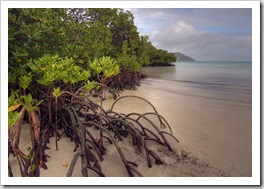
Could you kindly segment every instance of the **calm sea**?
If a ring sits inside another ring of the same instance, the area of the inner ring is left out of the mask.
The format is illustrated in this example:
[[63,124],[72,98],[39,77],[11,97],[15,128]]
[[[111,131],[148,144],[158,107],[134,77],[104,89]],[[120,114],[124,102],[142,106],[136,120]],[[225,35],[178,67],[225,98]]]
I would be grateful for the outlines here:
[[143,69],[149,77],[141,81],[142,86],[139,91],[149,100],[154,104],[157,109],[168,121],[172,126],[173,131],[184,146],[188,147],[189,151],[196,155],[200,159],[204,160],[210,164],[217,167],[233,176],[252,176],[252,62],[207,62],[197,61],[195,62],[176,62],[174,67],[149,67]]
[[196,61],[194,62],[176,62],[174,67],[149,67],[142,69],[147,73],[148,78],[142,81],[142,85],[147,85],[149,87],[172,93],[199,97],[204,98],[208,98],[227,101],[235,101],[250,105],[251,107],[252,97],[252,62],[235,62],[231,61],[227,62],[211,61]]

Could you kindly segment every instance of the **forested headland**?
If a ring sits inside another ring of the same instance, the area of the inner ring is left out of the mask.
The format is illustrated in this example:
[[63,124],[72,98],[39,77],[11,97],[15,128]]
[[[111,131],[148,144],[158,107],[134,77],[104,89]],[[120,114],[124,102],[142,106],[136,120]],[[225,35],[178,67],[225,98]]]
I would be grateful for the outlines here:
[[[141,140],[152,140],[172,150],[164,135],[173,135],[164,131],[161,132],[159,128],[170,128],[164,119],[155,110],[154,114],[158,116],[160,122],[158,126],[151,122],[157,133],[150,131],[138,122],[139,118],[148,120],[145,115],[133,114],[139,117],[136,119],[111,111],[105,111],[102,106],[102,102],[105,98],[104,92],[111,92],[112,98],[116,99],[119,91],[126,89],[134,89],[139,84],[139,80],[142,76],[141,67],[154,64],[162,64],[176,61],[176,57],[171,53],[154,47],[147,36],[141,36],[137,30],[132,13],[121,9],[99,9],[95,8],[83,9],[27,9],[9,8],[8,13],[8,124],[9,131],[8,135],[9,155],[13,153],[17,157],[22,176],[40,176],[40,168],[48,169],[46,163],[49,156],[46,152],[51,137],[55,137],[56,149],[58,150],[57,142],[63,134],[70,138],[75,144],[77,149],[81,149],[82,169],[82,176],[88,176],[87,169],[92,170],[104,177],[99,162],[103,161],[102,155],[106,154],[105,141],[115,144],[113,136],[121,141],[123,137],[131,136],[132,144],[140,150],[145,149],[149,166],[151,166],[151,156],[157,164],[162,164],[160,158],[148,148],[147,143]],[[20,150],[19,142],[21,129],[25,121],[31,126],[29,136],[32,142],[32,146],[28,148],[27,152]],[[141,175],[134,167],[135,163],[128,161],[115,143],[122,161],[128,172],[129,176]],[[97,141],[87,128],[94,127],[98,129],[101,134]],[[97,96],[102,100],[99,105],[90,100],[89,96]],[[13,176],[11,163],[9,165],[9,175]],[[135,128],[131,121],[141,128]]]

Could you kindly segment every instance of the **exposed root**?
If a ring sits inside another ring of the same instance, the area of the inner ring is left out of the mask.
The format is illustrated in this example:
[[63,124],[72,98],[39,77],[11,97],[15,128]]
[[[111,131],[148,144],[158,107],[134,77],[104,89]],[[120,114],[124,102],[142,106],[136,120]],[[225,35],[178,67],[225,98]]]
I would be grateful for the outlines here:
[[[58,127],[64,131],[60,134],[58,133],[54,123],[49,125],[49,119],[38,117],[32,113],[33,123],[33,146],[27,156],[19,150],[19,133],[22,125],[19,125],[14,147],[10,142],[9,149],[10,153],[12,152],[18,157],[22,174],[22,176],[40,176],[40,167],[47,168],[46,164],[48,155],[44,152],[48,147],[49,139],[55,131],[59,141],[63,134],[70,138],[75,143],[74,153],[77,149],[79,151],[74,155],[66,176],[71,177],[78,158],[81,157],[81,168],[82,176],[86,177],[89,176],[89,171],[93,171],[100,176],[104,177],[105,175],[102,171],[100,162],[104,161],[104,156],[107,152],[105,146],[105,142],[114,145],[129,176],[143,176],[137,169],[137,164],[129,159],[120,147],[117,142],[125,139],[129,140],[129,144],[133,145],[146,159],[147,164],[152,168],[152,158],[158,165],[163,163],[160,157],[148,147],[148,141],[155,141],[157,145],[165,146],[171,152],[172,148],[165,135],[169,135],[179,142],[173,135],[172,130],[165,118],[161,116],[150,102],[143,98],[135,96],[125,96],[121,97],[114,102],[109,110],[105,111],[103,107],[86,98],[77,95],[80,89],[75,93],[64,93],[64,106],[60,106],[57,110],[56,122]],[[114,111],[115,105],[123,98],[137,98],[148,104],[152,107],[153,111],[141,114],[135,112],[125,115]],[[90,132],[91,127],[98,130],[99,139]],[[149,118],[149,115],[158,117],[157,123]],[[11,165],[9,165],[9,175],[13,176]],[[41,120],[40,126],[36,124],[39,122],[36,118]],[[65,99],[68,99],[67,103]]]

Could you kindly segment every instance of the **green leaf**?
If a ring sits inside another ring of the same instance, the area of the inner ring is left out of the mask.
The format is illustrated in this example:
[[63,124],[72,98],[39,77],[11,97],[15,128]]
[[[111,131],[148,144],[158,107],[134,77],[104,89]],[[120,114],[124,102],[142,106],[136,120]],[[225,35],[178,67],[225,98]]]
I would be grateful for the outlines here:
[[41,100],[35,105],[38,106],[45,100]]
[[107,70],[104,71],[104,76],[107,78],[112,76],[114,74],[111,73]]
[[30,146],[29,148],[28,146],[27,151],[30,152],[32,148]]
[[31,162],[33,162],[35,155],[34,153],[33,153],[30,159]]
[[97,86],[97,82],[93,81],[91,82],[88,80],[86,84],[86,87],[85,87],[87,91],[91,91],[92,90]]
[[32,80],[32,76],[30,72],[28,75],[22,76],[19,78],[19,83],[20,85],[24,90],[27,89],[27,88],[31,82]]
[[13,112],[8,112],[8,129],[12,128],[20,119],[22,115],[22,113],[20,112],[15,111]]
[[18,93],[19,91],[18,90],[14,91],[12,89],[11,94],[11,95],[12,96],[8,97],[8,106],[9,108],[13,106],[16,106],[18,103],[19,96]]
[[54,88],[52,95],[53,93],[53,97],[54,95],[57,99],[61,94],[61,92],[60,87],[56,87],[58,88]]
[[96,68],[96,73],[99,74],[103,71],[103,68],[99,66],[97,67]]
[[[35,111],[38,109],[38,105],[34,105],[34,101],[31,94],[29,93],[28,95],[24,95],[20,97],[22,98],[18,101],[26,108],[26,110],[30,112]],[[41,100],[40,103],[42,102]]]
[[99,59],[96,58],[91,64],[90,62],[90,67],[94,70],[97,75],[101,74],[102,71],[104,76],[106,78],[108,78],[119,73],[119,67],[115,61],[110,57],[104,57],[104,56]]
[[117,65],[116,64],[113,70],[114,70],[114,75],[119,74],[120,70],[119,66]]
[[34,165],[36,164],[32,164],[30,168],[30,172],[34,172],[36,166]]

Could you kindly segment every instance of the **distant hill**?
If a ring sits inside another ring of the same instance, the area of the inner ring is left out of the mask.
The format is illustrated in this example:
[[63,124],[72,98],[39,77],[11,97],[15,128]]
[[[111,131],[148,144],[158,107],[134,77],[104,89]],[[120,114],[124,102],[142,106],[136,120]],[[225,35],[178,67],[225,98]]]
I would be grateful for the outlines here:
[[177,57],[177,61],[196,61],[194,59],[179,52],[174,52],[176,53],[172,53]]

